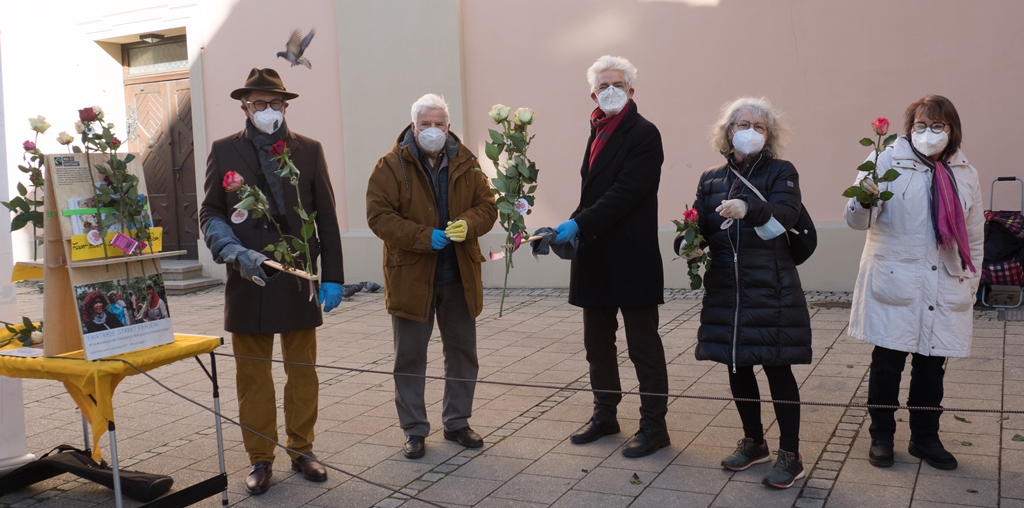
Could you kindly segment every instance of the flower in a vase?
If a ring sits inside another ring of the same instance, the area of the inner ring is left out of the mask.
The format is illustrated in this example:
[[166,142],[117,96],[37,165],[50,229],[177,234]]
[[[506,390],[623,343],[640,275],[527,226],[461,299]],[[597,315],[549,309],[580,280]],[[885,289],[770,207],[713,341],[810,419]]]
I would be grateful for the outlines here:
[[65,131],[62,131],[57,138],[58,143],[62,145],[68,145],[74,142],[74,137],[69,134]]
[[[89,107],[78,110],[79,114],[79,118],[81,122],[88,122],[97,121],[98,117],[97,113],[93,107]],[[77,123],[76,128],[77,130]]]
[[43,134],[51,125],[47,122],[44,117],[40,115],[35,118],[29,118],[30,125],[32,130],[38,133]]

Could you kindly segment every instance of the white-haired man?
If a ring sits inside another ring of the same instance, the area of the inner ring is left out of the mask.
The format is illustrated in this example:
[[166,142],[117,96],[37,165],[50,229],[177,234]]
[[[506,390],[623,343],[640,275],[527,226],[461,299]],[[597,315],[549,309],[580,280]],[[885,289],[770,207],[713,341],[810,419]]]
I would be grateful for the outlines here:
[[[663,303],[663,270],[657,235],[658,223],[657,195],[664,156],[660,134],[657,128],[638,113],[633,97],[636,69],[627,59],[605,55],[598,59],[587,72],[592,98],[599,106],[591,113],[591,131],[581,169],[582,182],[580,203],[569,219],[557,227],[556,244],[579,238],[578,249],[571,266],[569,303],[583,308],[584,338],[592,388],[598,390],[621,391],[616,349],[617,313],[622,311],[629,356],[635,367],[641,392],[667,395],[668,387],[665,353],[658,331],[658,305]],[[627,457],[643,457],[669,445],[670,439],[666,428],[667,396],[641,395],[639,431],[623,446],[622,454]],[[616,413],[621,394],[595,391],[593,418],[569,439],[576,444],[584,444],[620,431]]]
[[367,192],[367,219],[370,229],[384,242],[383,259],[387,309],[392,318],[395,353],[395,400],[400,424],[406,436],[403,452],[407,458],[421,458],[425,453],[425,439],[430,430],[424,399],[427,348],[436,315],[443,346],[445,377],[474,380],[445,382],[442,416],[444,438],[471,448],[483,447],[483,439],[469,427],[478,368],[475,321],[483,306],[481,264],[484,260],[477,239],[493,227],[497,214],[488,181],[471,151],[450,131],[448,107],[442,97],[428,93],[412,104],[412,123],[401,132],[393,148],[379,160],[370,177]]

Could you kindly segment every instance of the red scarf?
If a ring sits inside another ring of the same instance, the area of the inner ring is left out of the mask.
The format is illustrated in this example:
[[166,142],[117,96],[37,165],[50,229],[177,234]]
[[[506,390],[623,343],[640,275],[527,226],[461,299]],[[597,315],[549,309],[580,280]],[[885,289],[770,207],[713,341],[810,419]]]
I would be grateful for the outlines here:
[[590,155],[588,163],[588,172],[592,167],[594,162],[601,151],[606,144],[617,127],[619,125],[632,104],[631,99],[621,112],[611,116],[606,115],[599,107],[594,110],[591,115],[591,122],[596,131],[595,135],[590,147]]

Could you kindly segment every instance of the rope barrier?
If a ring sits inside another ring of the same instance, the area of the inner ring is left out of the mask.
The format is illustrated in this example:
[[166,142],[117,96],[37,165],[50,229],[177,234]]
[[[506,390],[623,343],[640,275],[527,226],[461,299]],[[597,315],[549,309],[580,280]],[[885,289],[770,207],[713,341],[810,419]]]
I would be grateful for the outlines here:
[[403,373],[346,367],[314,364],[236,355],[214,352],[214,355],[248,360],[267,361],[275,363],[354,372],[396,376],[404,376],[428,379],[461,382],[470,382],[503,386],[548,389],[559,391],[568,391],[647,396],[664,397],[680,399],[708,400],[730,402],[747,402],[801,405],[840,408],[888,409],[897,410],[960,412],[980,414],[1024,414],[1024,410],[931,407],[927,406],[883,405],[874,404],[844,403],[743,398],[702,395],[657,393],[636,391],[622,391],[526,383],[518,383],[498,381],[448,377],[422,374]]

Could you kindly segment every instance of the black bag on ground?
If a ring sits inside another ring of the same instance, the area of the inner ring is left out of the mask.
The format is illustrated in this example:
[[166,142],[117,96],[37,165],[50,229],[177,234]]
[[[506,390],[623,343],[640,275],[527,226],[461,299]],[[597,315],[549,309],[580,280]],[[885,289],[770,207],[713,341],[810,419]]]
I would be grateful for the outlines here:
[[801,203],[801,210],[797,222],[791,229],[786,232],[789,241],[791,254],[795,264],[799,265],[806,261],[815,251],[817,244],[817,235],[814,223],[805,207]]
[[[68,445],[60,445],[38,459],[22,466],[0,477],[0,494],[11,492],[38,482],[68,472],[113,490],[113,471],[105,462],[97,463],[84,451]],[[122,493],[138,501],[147,502],[154,500],[168,491],[173,484],[173,478],[163,475],[124,470],[120,470],[119,474]]]

